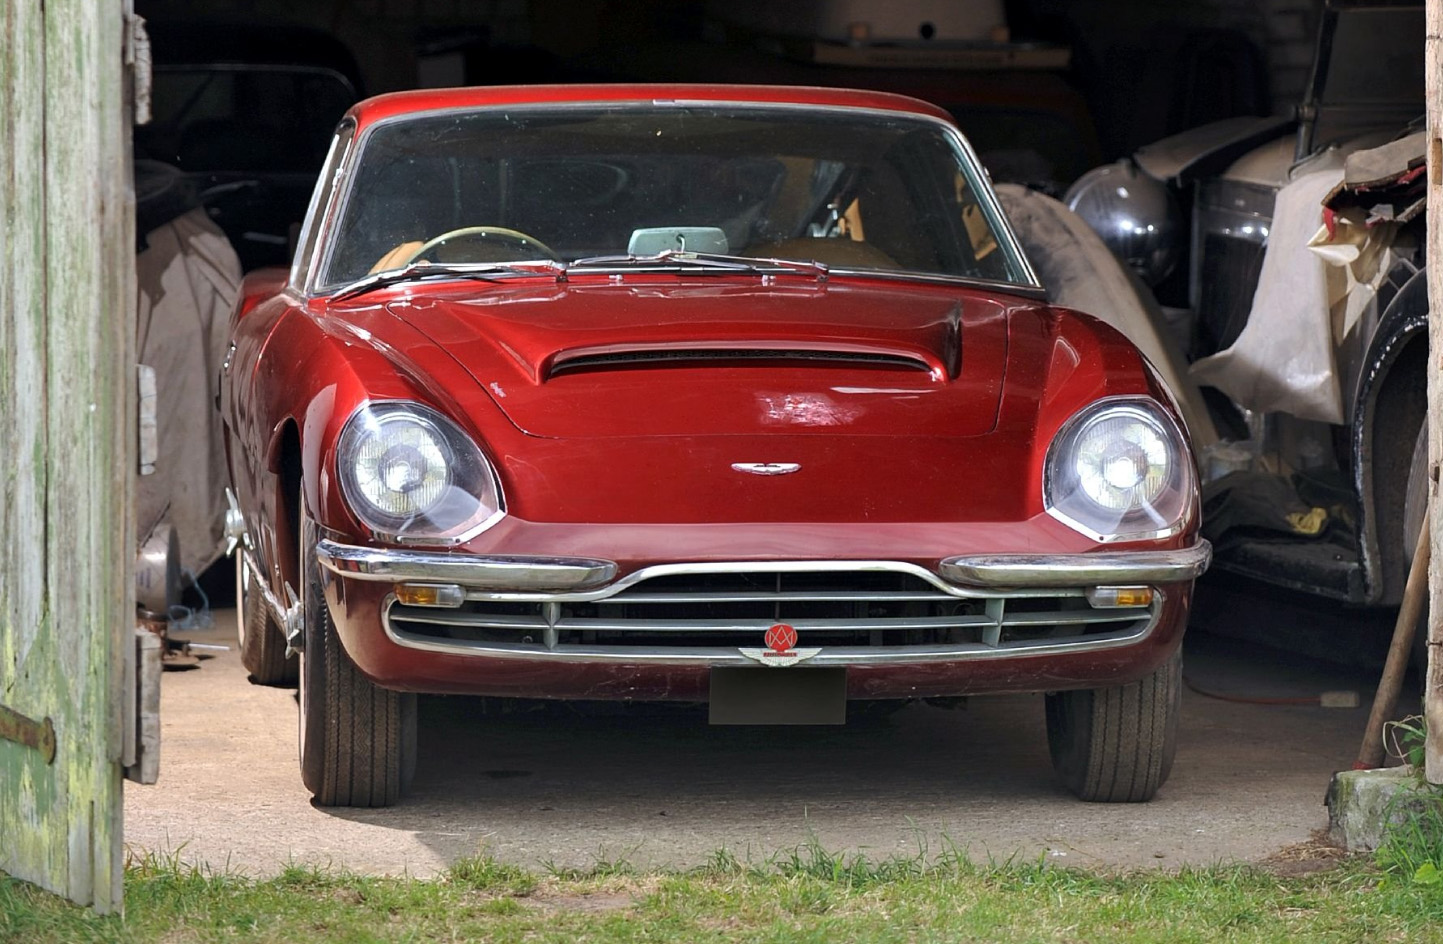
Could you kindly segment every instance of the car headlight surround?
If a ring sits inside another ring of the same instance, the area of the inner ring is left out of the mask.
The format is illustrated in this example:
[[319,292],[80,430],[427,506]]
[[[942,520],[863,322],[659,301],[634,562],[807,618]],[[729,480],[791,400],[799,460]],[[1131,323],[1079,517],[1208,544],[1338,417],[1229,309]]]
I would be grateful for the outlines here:
[[1156,286],[1172,272],[1183,252],[1185,228],[1181,211],[1167,186],[1144,173],[1131,160],[1126,159],[1090,170],[1071,185],[1062,201],[1091,227],[1118,259],[1133,269],[1147,285]]
[[1155,401],[1145,398],[1117,397],[1101,399],[1079,411],[1061,427],[1049,448],[1044,468],[1044,504],[1049,514],[1100,543],[1165,538],[1180,532],[1194,516],[1196,501],[1195,471],[1184,437],[1176,422]]
[[474,441],[451,420],[426,405],[408,401],[385,401],[362,405],[346,422],[337,441],[336,464],[342,493],[350,509],[377,537],[399,542],[451,545],[470,539],[497,521],[505,512],[496,472]]

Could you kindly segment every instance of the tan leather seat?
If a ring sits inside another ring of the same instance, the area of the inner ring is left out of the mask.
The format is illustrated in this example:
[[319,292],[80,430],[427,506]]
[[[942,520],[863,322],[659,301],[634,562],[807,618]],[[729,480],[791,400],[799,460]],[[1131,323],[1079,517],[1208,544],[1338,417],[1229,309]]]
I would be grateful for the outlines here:
[[812,260],[831,266],[846,267],[886,268],[893,269],[902,267],[884,252],[867,243],[844,238],[811,238],[803,237],[747,247],[741,254],[750,257],[769,257]]
[[369,270],[369,274],[380,272],[404,266],[411,258],[424,244],[420,239],[401,243],[382,256]]

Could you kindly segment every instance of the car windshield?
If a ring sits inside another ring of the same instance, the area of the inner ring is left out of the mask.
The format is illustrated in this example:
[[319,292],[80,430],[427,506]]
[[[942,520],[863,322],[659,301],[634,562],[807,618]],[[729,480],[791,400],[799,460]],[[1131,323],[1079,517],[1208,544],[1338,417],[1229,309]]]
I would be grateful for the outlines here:
[[1425,79],[1424,44],[1418,40],[1424,35],[1424,6],[1343,8],[1339,10],[1331,42],[1331,50],[1323,70],[1324,85],[1320,97],[1320,105],[1329,106],[1380,103],[1399,103],[1413,106],[1420,115],[1423,111]]
[[662,260],[670,253],[819,262],[840,269],[892,270],[1031,285],[1027,270],[996,217],[983,177],[955,134],[938,120],[873,111],[766,106],[617,104],[601,106],[539,106],[425,113],[379,123],[364,134],[328,235],[316,290],[323,291],[419,262],[454,265],[554,260],[570,263],[604,256],[612,266]]

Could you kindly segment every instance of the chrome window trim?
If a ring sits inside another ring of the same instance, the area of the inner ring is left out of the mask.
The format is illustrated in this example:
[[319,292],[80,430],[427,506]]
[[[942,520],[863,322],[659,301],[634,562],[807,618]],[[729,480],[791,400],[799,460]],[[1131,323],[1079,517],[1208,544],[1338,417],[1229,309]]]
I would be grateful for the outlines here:
[[317,274],[331,264],[332,236],[336,221],[350,201],[354,167],[363,155],[374,131],[394,124],[424,118],[490,112],[514,112],[525,109],[556,110],[578,110],[602,107],[702,107],[860,114],[927,123],[938,126],[962,156],[966,174],[979,195],[979,202],[1005,256],[1025,281],[1003,282],[939,273],[914,272],[909,270],[829,269],[833,273],[872,277],[882,273],[893,273],[890,278],[901,280],[912,279],[988,287],[1045,300],[1045,290],[1001,208],[990,177],[967,138],[952,120],[920,112],[861,106],[725,99],[593,99],[569,102],[528,102],[429,109],[393,115],[374,121],[351,135],[349,145],[337,166],[333,188],[327,199],[326,211],[319,224],[313,258],[301,293],[308,298],[326,297],[342,285],[318,286]]
[[[298,235],[297,250],[288,273],[286,288],[298,296],[307,298],[331,230],[330,224],[336,211],[337,195],[343,188],[357,146],[357,121],[348,114],[339,122]],[[309,258],[302,260],[309,250]]]

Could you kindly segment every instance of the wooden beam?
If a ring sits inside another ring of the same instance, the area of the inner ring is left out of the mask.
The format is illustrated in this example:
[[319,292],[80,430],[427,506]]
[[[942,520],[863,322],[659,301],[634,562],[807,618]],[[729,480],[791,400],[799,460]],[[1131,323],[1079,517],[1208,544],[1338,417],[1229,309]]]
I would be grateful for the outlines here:
[[1430,350],[1427,377],[1429,447],[1428,454],[1429,483],[1427,489],[1432,536],[1432,565],[1430,569],[1430,600],[1428,624],[1429,654],[1424,697],[1424,709],[1428,733],[1425,775],[1432,784],[1443,784],[1443,517],[1443,502],[1437,501],[1440,446],[1443,442],[1443,0],[1426,0],[1425,58],[1428,141],[1427,240]]

